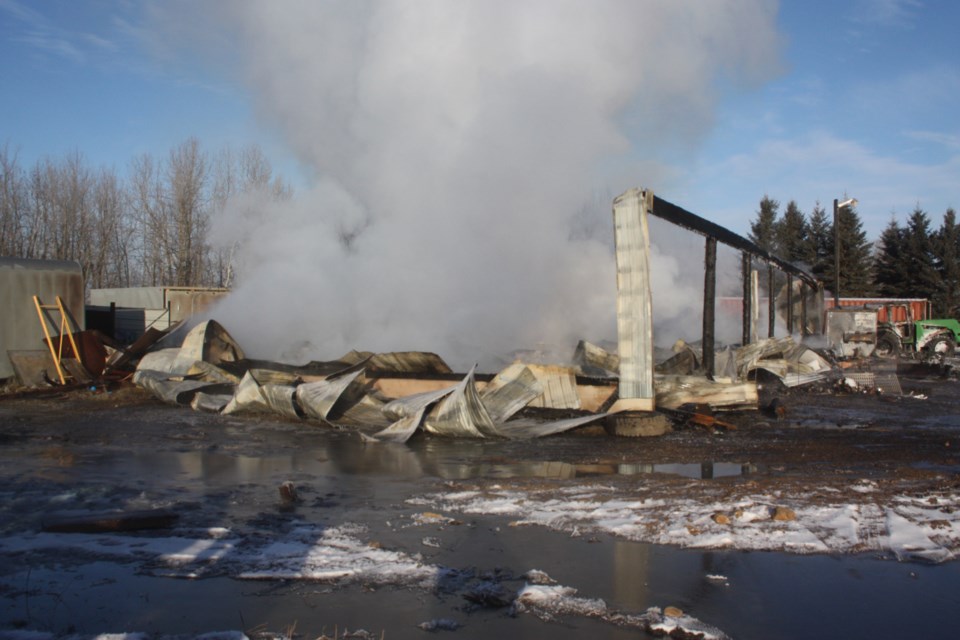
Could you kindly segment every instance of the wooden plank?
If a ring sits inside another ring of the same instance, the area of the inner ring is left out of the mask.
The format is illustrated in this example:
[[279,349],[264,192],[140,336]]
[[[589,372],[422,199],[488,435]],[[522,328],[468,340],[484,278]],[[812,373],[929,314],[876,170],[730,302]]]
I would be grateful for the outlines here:
[[757,385],[753,382],[731,383],[721,383],[694,376],[657,376],[657,405],[661,407],[675,409],[686,404],[708,405],[713,408],[756,408],[758,401]]

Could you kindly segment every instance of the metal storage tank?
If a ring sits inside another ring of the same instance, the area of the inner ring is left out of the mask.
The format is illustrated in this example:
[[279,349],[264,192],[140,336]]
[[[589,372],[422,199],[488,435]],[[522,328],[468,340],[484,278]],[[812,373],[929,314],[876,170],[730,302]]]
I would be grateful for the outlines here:
[[[54,305],[57,295],[61,298],[64,307],[72,317],[73,326],[79,330],[84,330],[84,281],[81,265],[74,261],[39,260],[9,257],[0,257],[0,293],[2,300],[0,307],[0,379],[10,378],[15,374],[7,354],[8,350],[44,350],[44,335],[33,299],[36,294],[44,305]],[[59,313],[48,315],[51,320],[59,321]]]

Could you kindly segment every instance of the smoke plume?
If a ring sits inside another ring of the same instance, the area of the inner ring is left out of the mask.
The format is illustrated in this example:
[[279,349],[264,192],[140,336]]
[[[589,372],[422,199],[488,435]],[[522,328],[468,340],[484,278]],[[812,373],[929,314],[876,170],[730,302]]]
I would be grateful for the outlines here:
[[[615,268],[611,245],[609,229],[610,198],[597,207],[597,191],[615,195],[629,186],[665,187],[675,172],[670,162],[689,158],[710,126],[717,93],[768,79],[777,69],[776,2],[761,0],[672,1],[606,0],[346,0],[270,3],[254,1],[160,3],[153,22],[169,43],[206,53],[248,86],[261,121],[274,128],[315,176],[312,186],[284,204],[249,196],[233,203],[213,228],[220,240],[238,245],[236,288],[216,315],[246,348],[263,357],[332,359],[347,350],[434,350],[457,367],[543,344],[573,347],[577,338],[615,338]],[[690,255],[655,266],[654,304],[690,304],[672,279]]]

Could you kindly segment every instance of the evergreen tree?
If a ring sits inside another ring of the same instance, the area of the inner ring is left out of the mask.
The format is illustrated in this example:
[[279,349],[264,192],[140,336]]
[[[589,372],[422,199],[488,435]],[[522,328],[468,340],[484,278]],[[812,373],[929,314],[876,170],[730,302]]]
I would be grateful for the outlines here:
[[938,291],[933,297],[934,315],[941,317],[958,317],[958,306],[960,306],[960,228],[957,224],[955,211],[949,207],[945,214],[940,228],[933,237],[933,245],[936,266],[942,283]]
[[751,223],[751,230],[748,238],[755,244],[771,253],[776,253],[776,231],[779,202],[766,195],[760,200],[760,208],[757,214],[757,219]]
[[874,263],[875,283],[878,294],[885,297],[908,297],[910,292],[910,279],[905,270],[902,258],[905,232],[893,216],[881,236]]
[[[870,245],[858,214],[853,206],[841,207],[838,213],[840,252],[839,292],[842,297],[861,297],[873,295],[873,284],[872,265]],[[834,233],[831,232],[829,240],[830,269],[827,275],[821,276],[826,289],[836,292],[837,285],[832,257],[835,253]]]
[[808,247],[807,252],[810,257],[810,269],[814,276],[824,282],[828,276],[832,278],[833,271],[832,232],[832,226],[823,207],[817,201],[812,212],[808,226]]
[[936,268],[931,235],[929,217],[918,205],[911,214],[904,235],[904,241],[902,247],[902,265],[911,283],[909,297],[933,299],[940,287],[940,275]]
[[809,266],[813,263],[808,236],[808,226],[805,216],[795,201],[791,200],[787,205],[783,217],[775,226],[775,237],[779,257],[791,263],[802,263]]

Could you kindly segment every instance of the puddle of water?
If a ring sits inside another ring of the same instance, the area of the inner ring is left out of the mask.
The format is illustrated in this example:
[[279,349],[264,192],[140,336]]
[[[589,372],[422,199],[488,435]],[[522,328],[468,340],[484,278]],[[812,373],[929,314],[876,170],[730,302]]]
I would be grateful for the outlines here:
[[[475,567],[482,573],[498,567],[505,588],[514,592],[524,584],[519,574],[531,569],[541,569],[562,585],[575,588],[581,598],[602,598],[610,608],[639,614],[651,606],[676,606],[735,638],[884,637],[937,637],[954,625],[957,576],[954,565],[926,566],[877,560],[867,556],[793,556],[771,553],[682,550],[607,538],[592,543],[535,527],[507,528],[495,517],[474,525],[431,530],[440,543],[425,561],[446,566]],[[282,632],[294,626],[306,638],[361,628],[386,637],[411,637],[422,634],[416,625],[441,617],[462,623],[456,638],[489,638],[492,632],[508,637],[599,638],[636,638],[638,631],[570,615],[548,624],[527,616],[509,617],[503,609],[471,609],[459,593],[434,593],[410,588],[337,586],[316,582],[286,581],[243,581],[224,578],[177,580],[140,575],[134,566],[104,562],[61,564],[51,569],[19,562],[0,573],[0,628],[44,630],[62,634],[131,631],[189,634],[228,629]]]
[[[370,527],[365,539],[408,554],[422,554],[426,563],[487,572],[499,567],[517,574],[538,568],[585,598],[603,598],[609,605],[631,613],[672,604],[735,637],[933,637],[954,626],[958,574],[956,563],[932,567],[877,560],[871,557],[795,556],[774,553],[706,552],[645,545],[603,536],[589,540],[537,527],[510,527],[502,517],[471,516],[458,526],[399,527],[412,509],[403,500],[436,485],[435,478],[557,477],[659,474],[708,479],[755,473],[757,467],[748,463],[709,462],[689,464],[574,464],[558,461],[522,461],[527,444],[420,441],[407,446],[367,446],[340,434],[314,435],[291,429],[291,441],[276,444],[277,432],[257,432],[258,442],[238,449],[227,435],[219,447],[176,451],[102,449],[96,446],[31,447],[14,442],[0,450],[0,505],[22,504],[14,515],[26,522],[33,512],[50,503],[39,498],[75,492],[82,498],[66,506],[113,507],[132,494],[196,503],[183,517],[190,526],[224,526],[265,539],[296,521],[360,522]],[[386,637],[422,636],[417,624],[443,616],[465,624],[456,637],[629,638],[638,632],[579,617],[548,625],[528,616],[510,617],[501,610],[468,610],[461,594],[439,594],[411,588],[338,587],[316,582],[288,581],[250,582],[220,578],[177,580],[138,574],[138,564],[84,561],[67,554],[30,553],[0,561],[0,627],[87,633],[134,631],[193,634],[223,629],[284,631],[294,624],[303,637],[363,628]],[[292,479],[302,491],[305,505],[293,514],[278,511],[278,484]],[[558,460],[583,447],[582,440],[537,443],[537,454]],[[104,506],[84,498],[92,493]]]
[[491,461],[497,449],[491,445],[451,444],[442,448],[384,444],[367,446],[354,442],[335,442],[328,445],[255,456],[213,450],[124,452],[69,448],[61,446],[42,450],[21,472],[30,476],[55,481],[64,481],[79,474],[85,477],[174,478],[179,482],[213,488],[249,483],[283,481],[292,475],[319,476],[347,475],[388,476],[410,479],[433,477],[448,479],[507,478],[551,478],[562,479],[616,475],[670,474],[695,479],[709,479],[748,475],[757,471],[759,467],[750,463],[715,462],[648,464],[575,464],[558,461]]

